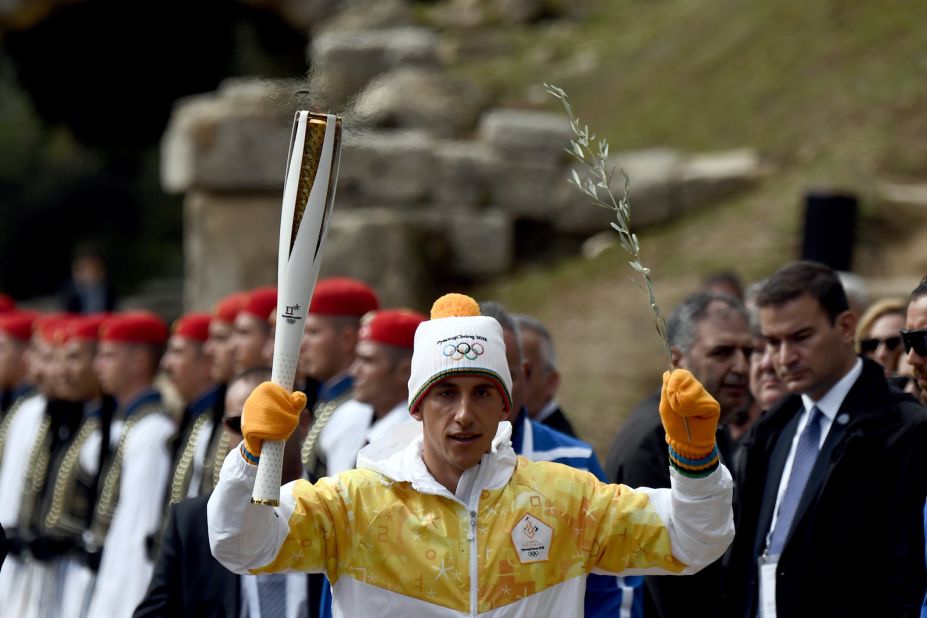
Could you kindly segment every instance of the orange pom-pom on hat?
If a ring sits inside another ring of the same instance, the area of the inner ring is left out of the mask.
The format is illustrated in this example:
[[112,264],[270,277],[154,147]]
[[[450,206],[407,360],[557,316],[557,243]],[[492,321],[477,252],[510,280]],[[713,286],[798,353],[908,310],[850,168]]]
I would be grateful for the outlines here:
[[252,290],[248,293],[245,301],[239,313],[251,315],[257,318],[262,322],[266,322],[275,309],[277,302],[277,287],[269,286]]
[[13,311],[0,315],[0,330],[9,336],[22,342],[27,342],[32,337],[34,324],[39,315],[36,311]]
[[105,319],[99,329],[100,341],[105,342],[127,343],[157,345],[163,345],[168,337],[168,329],[165,323],[157,316],[148,312],[140,311],[117,314]]
[[229,324],[233,324],[238,314],[242,309],[248,297],[247,292],[235,292],[218,301],[213,310],[213,318],[221,322]]
[[365,321],[360,330],[359,336],[360,340],[371,341],[404,348],[412,348],[414,344],[414,338],[416,330],[419,324],[427,319],[424,315],[409,309],[389,309],[370,313],[370,319]]
[[469,317],[482,315],[478,304],[472,297],[457,293],[449,293],[436,300],[431,309],[431,319],[438,319],[450,317]]
[[182,337],[201,343],[205,343],[209,336],[209,325],[212,318],[210,314],[206,313],[191,313],[178,318],[173,325],[171,335]]
[[310,303],[308,313],[318,315],[341,316],[352,316],[361,317],[369,312],[379,310],[379,300],[372,288],[358,280],[346,277],[333,277],[319,281],[314,289]]

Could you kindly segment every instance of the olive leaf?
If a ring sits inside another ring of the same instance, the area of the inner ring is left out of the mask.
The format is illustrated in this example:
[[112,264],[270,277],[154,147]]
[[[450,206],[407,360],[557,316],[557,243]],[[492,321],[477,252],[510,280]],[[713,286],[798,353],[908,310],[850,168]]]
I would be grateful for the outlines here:
[[[610,185],[614,171],[608,168],[609,145],[605,138],[598,139],[575,115],[567,94],[563,89],[551,84],[544,83],[546,91],[561,102],[567,114],[574,137],[565,151],[580,164],[580,169],[572,168],[567,181],[591,199],[593,203],[611,210],[615,213],[615,221],[610,222],[610,226],[618,233],[619,244],[631,257],[629,264],[643,279],[646,289],[635,278],[631,280],[648,294],[649,303],[653,313],[657,331],[663,342],[666,353],[671,365],[671,355],[665,319],[656,301],[655,290],[650,276],[651,270],[642,264],[640,257],[640,245],[637,235],[630,231],[631,217],[630,195],[631,185],[629,175],[622,169],[617,169],[624,181],[624,194],[617,200]],[[604,191],[604,196],[600,197],[599,189]]]

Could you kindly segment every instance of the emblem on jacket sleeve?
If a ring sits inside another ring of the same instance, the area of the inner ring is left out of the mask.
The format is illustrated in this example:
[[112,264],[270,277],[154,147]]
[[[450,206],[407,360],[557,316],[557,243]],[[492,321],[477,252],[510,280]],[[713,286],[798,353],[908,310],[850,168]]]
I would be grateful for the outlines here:
[[511,533],[513,543],[521,563],[529,563],[547,560],[553,533],[552,528],[537,518],[529,514],[525,514],[514,527]]

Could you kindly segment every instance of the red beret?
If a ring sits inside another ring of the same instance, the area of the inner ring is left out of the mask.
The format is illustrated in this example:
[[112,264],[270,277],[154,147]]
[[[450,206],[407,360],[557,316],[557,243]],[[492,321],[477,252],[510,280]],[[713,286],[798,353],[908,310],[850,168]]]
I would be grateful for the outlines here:
[[236,292],[221,299],[215,306],[213,312],[213,316],[216,320],[230,324],[233,324],[238,314],[242,309],[248,296],[246,292]]
[[20,311],[14,310],[14,311],[0,315],[0,330],[11,337],[25,342],[31,338],[34,324],[39,315],[37,312],[29,311]]
[[0,293],[0,313],[6,313],[14,311],[16,306],[15,301],[9,296],[5,294]]
[[193,313],[182,316],[173,323],[172,335],[184,337],[201,343],[205,343],[209,335],[209,324],[211,320],[211,315],[206,313]]
[[109,314],[101,313],[97,313],[74,318],[67,322],[66,330],[64,341],[80,340],[89,341],[97,341],[99,338],[100,327],[103,322],[110,317]]
[[415,332],[419,324],[428,318],[424,315],[408,309],[392,309],[374,312],[369,320],[365,322],[360,331],[359,336],[361,340],[367,340],[390,345],[407,348],[413,348]]
[[70,313],[53,313],[39,316],[34,323],[34,333],[46,342],[57,344],[62,342],[64,329],[69,321],[78,316]]
[[164,322],[154,314],[142,311],[112,315],[100,325],[100,341],[123,343],[147,344],[162,345],[166,342],[168,335],[168,329]]
[[247,293],[247,297],[240,312],[255,316],[262,321],[267,321],[273,312],[277,302],[277,291],[275,287],[258,288]]
[[375,293],[369,286],[355,279],[343,277],[334,277],[319,281],[314,290],[311,300],[308,313],[319,315],[350,316],[360,317],[379,308],[379,302]]

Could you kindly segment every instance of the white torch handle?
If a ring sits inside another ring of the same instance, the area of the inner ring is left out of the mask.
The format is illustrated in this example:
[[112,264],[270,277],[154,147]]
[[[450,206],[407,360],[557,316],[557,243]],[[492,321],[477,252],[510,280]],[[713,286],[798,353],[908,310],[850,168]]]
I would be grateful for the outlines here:
[[[274,352],[272,368],[272,381],[288,390],[293,389],[305,319],[321,263],[320,251],[330,218],[325,217],[326,210],[330,209],[334,198],[334,186],[338,170],[340,142],[336,140],[336,117],[328,114],[323,144],[316,174],[295,240],[291,243],[293,222],[308,122],[308,112],[299,112],[296,118],[284,192],[278,270],[278,289]],[[284,441],[268,441],[263,444],[252,495],[252,503],[276,506],[279,502],[284,448]]]

